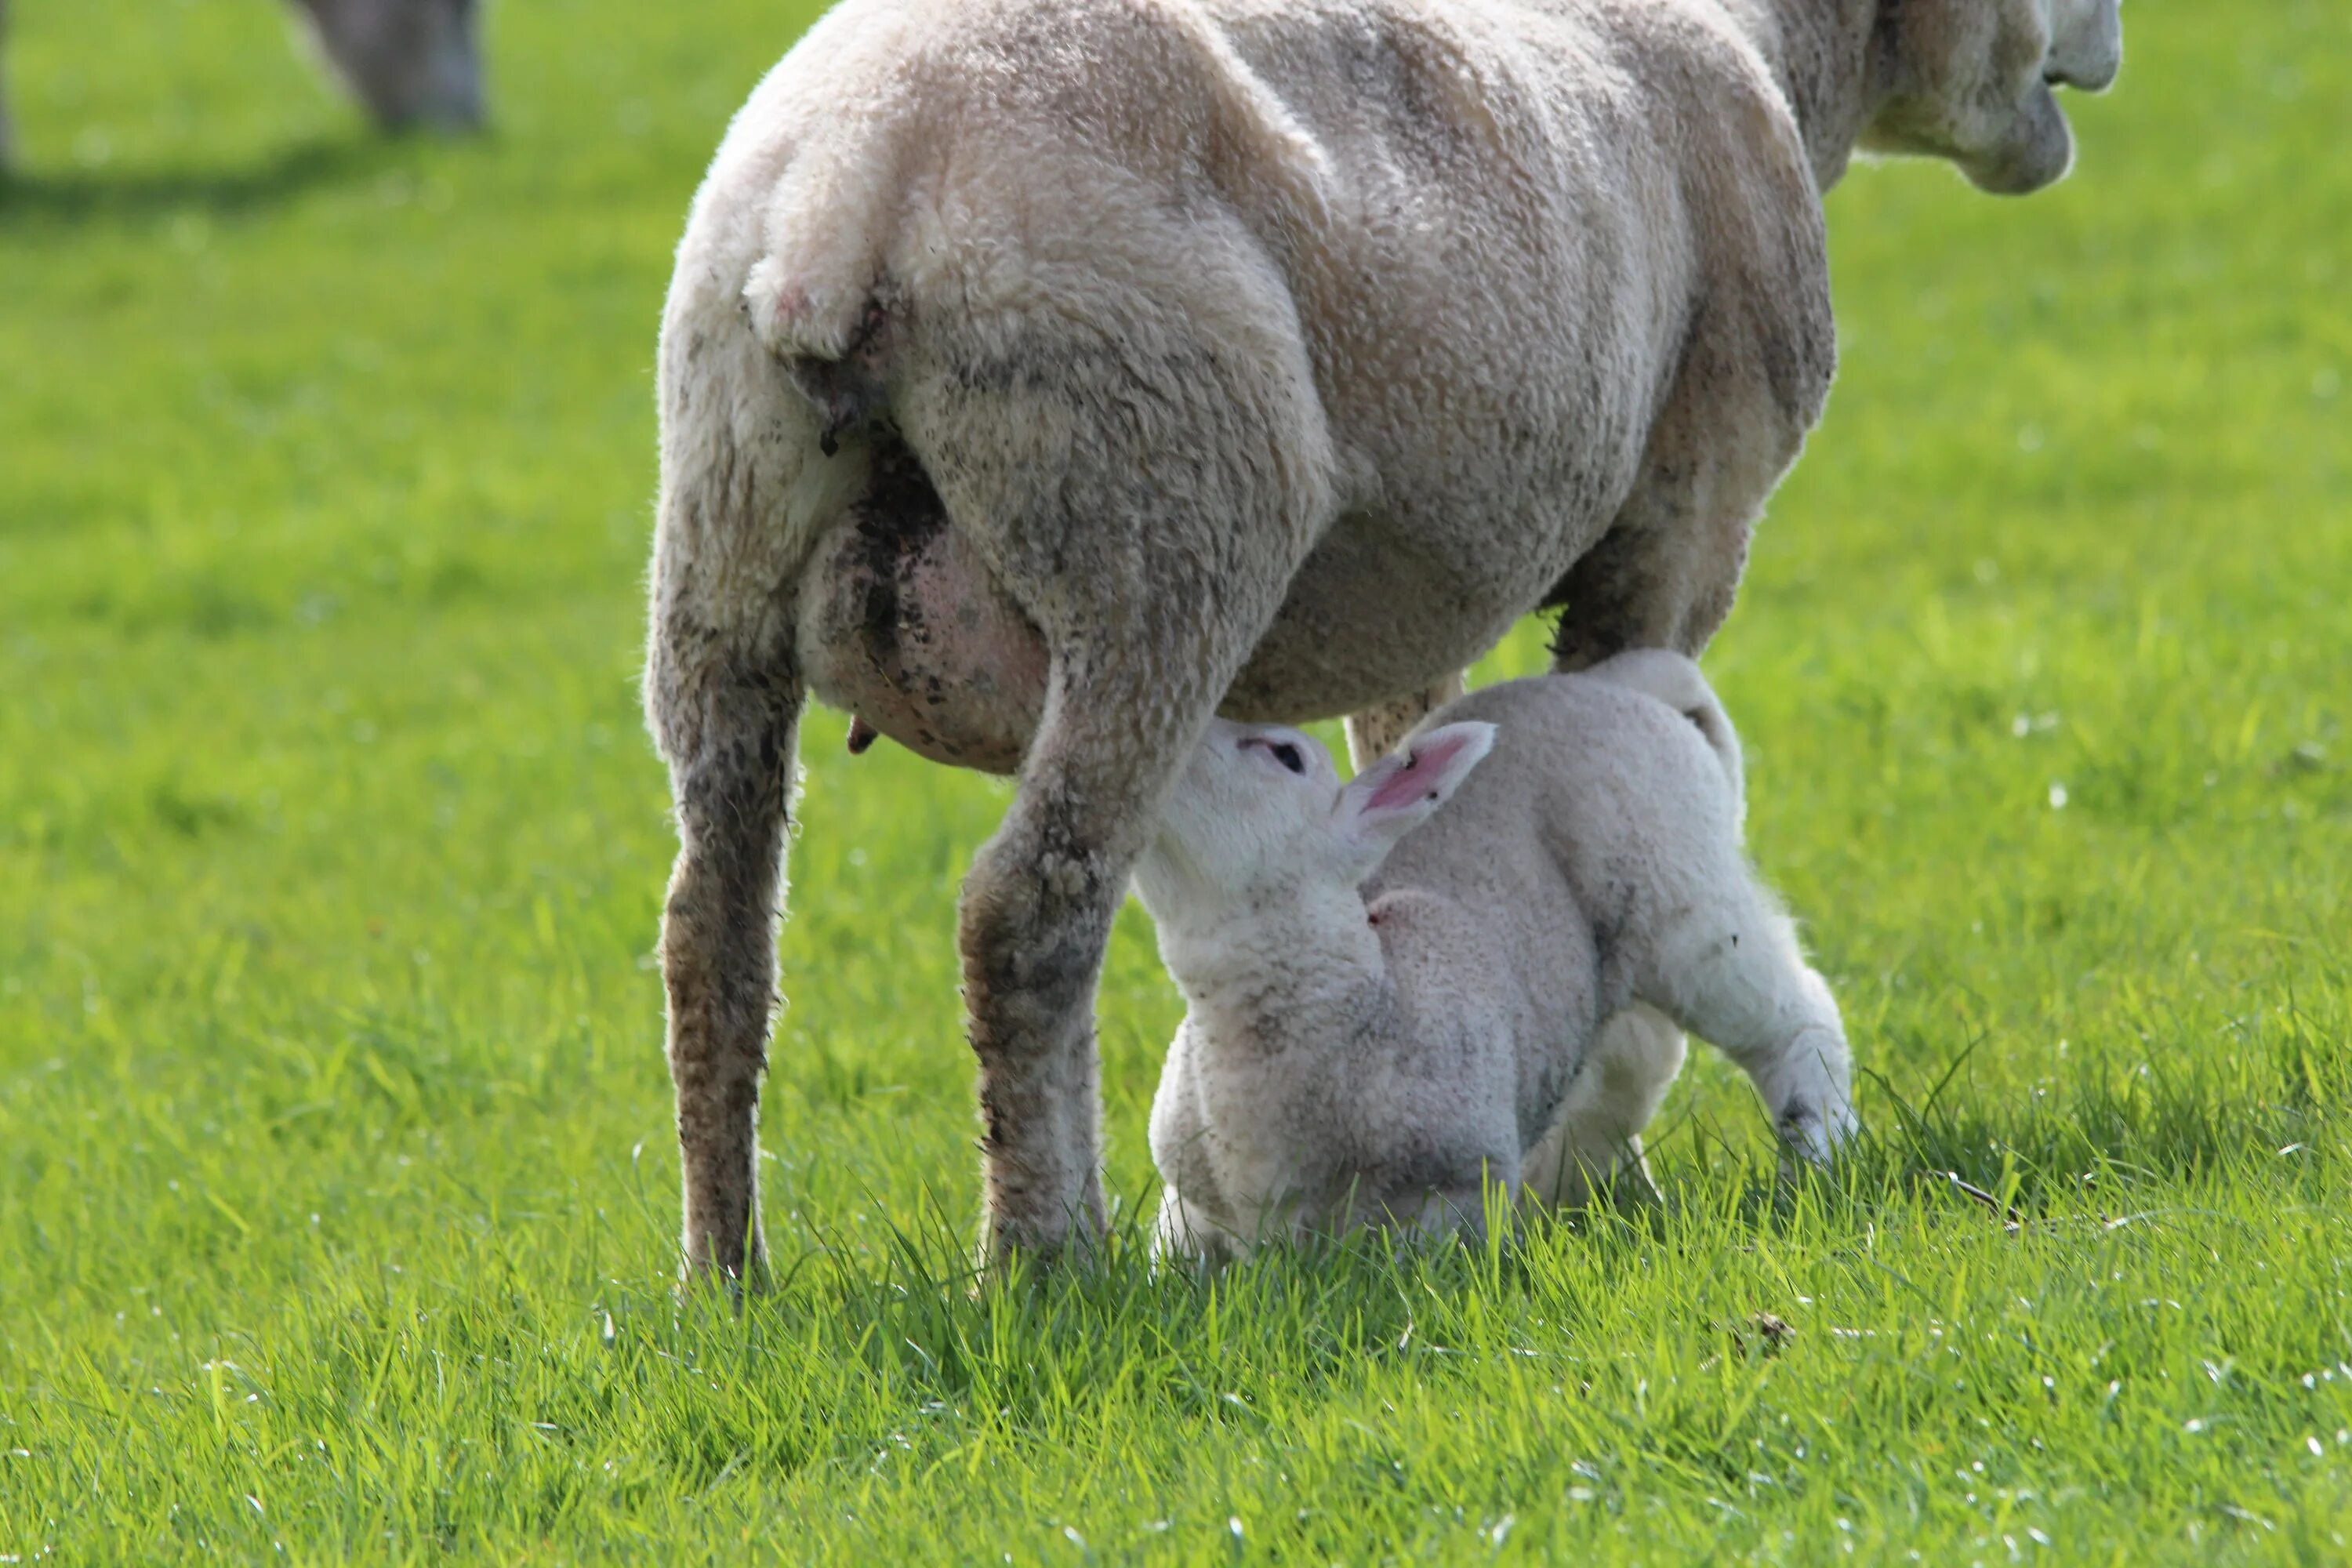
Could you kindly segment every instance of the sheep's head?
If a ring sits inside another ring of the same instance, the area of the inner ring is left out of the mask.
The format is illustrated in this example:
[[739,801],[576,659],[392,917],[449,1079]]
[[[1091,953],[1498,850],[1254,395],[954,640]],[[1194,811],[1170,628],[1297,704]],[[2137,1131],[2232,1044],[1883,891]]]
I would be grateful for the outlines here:
[[380,125],[395,130],[416,125],[471,130],[483,120],[483,100],[476,31],[478,0],[297,0],[311,20],[320,47]]
[[1137,889],[1157,921],[1192,916],[1211,920],[1317,889],[1351,891],[1376,869],[1393,845],[1441,808],[1493,746],[1494,725],[1468,721],[1421,731],[1344,786],[1324,745],[1298,730],[1215,721],[1199,744],[1162,813],[1159,834],[1138,865]]
[[2035,191],[2063,177],[2074,160],[2074,134],[2053,92],[2060,84],[2095,92],[2113,83],[2122,58],[2119,0],[1885,0],[1880,14],[1888,94],[1862,133],[1861,145],[1870,151],[1940,156],[1953,161],[1974,184],[1990,193],[2014,195]]

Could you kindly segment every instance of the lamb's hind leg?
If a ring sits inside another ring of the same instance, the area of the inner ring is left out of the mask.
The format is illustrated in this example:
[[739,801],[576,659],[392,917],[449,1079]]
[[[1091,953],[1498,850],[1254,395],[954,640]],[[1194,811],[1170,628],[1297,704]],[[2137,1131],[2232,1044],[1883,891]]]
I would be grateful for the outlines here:
[[1791,921],[1737,862],[1725,866],[1715,894],[1677,918],[1659,936],[1637,982],[1638,994],[1727,1053],[1748,1074],[1787,1148],[1811,1163],[1822,1163],[1857,1127],[1851,1100],[1851,1058],[1841,1015],[1825,981],[1805,961]]

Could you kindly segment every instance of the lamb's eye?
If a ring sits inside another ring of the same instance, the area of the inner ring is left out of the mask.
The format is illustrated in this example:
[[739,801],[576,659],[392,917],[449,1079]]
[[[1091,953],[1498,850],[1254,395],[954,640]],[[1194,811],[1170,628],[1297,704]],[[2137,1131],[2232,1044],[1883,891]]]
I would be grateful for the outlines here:
[[1270,748],[1273,755],[1284,766],[1295,774],[1304,774],[1303,758],[1297,747],[1289,743],[1277,743]]

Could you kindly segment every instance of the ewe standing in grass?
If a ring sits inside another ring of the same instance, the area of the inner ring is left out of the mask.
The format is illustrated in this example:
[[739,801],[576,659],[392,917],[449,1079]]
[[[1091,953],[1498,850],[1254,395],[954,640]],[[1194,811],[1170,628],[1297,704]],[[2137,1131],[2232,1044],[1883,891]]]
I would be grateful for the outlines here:
[[[1532,609],[1562,606],[1557,658],[1573,669],[1629,647],[1700,648],[1730,608],[1754,519],[1824,405],[1834,355],[1820,196],[1858,145],[1947,156],[1986,189],[2022,193],[2060,177],[2073,149],[2053,84],[2105,85],[2120,58],[2116,0],[849,0],[815,25],[740,112],[693,205],[667,305],[659,359],[662,471],[646,685],[649,724],[672,773],[680,842],[662,934],[689,1270],[739,1278],[761,1265],[756,1134],[797,722],[810,691],[934,759],[1020,773],[1018,795],[965,881],[961,938],[971,1044],[979,1058],[990,1248],[1054,1249],[1102,1226],[1092,997],[1113,914],[1168,789],[1214,713],[1263,721],[1413,710]],[[922,618],[927,595],[957,607],[945,623]]]
[[1740,851],[1737,742],[1697,667],[1675,654],[1643,649],[1575,674],[1513,681],[1460,700],[1343,788],[1323,747],[1298,731],[1213,721],[1176,787],[1135,879],[1189,1010],[1170,1053],[1151,1118],[1151,1147],[1165,1184],[1159,1246],[1213,1258],[1275,1237],[1370,1223],[1439,1234],[1481,1224],[1484,1184],[1570,1200],[1638,1152],[1638,1136],[1681,1063],[1680,1036],[1632,1009],[1652,1008],[1717,1044],[1748,1072],[1789,1148],[1819,1162],[1853,1129],[1848,1048],[1835,1003]]

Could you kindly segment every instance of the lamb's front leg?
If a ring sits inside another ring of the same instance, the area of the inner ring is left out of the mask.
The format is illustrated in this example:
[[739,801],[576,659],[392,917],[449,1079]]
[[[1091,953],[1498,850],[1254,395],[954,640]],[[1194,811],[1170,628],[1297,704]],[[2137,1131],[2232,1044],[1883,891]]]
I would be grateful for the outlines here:
[[1242,1257],[1248,1248],[1233,1232],[1208,1218],[1203,1211],[1188,1203],[1175,1186],[1166,1184],[1153,1230],[1152,1253],[1156,1261],[1184,1260],[1209,1268],[1220,1268]]
[[1634,1003],[1608,1018],[1596,1035],[1549,1131],[1525,1159],[1523,1192],[1531,1201],[1569,1207],[1584,1204],[1622,1173],[1630,1173],[1642,1193],[1654,1193],[1640,1139],[1681,1069],[1687,1052],[1683,1034],[1672,1020],[1644,1004]]

